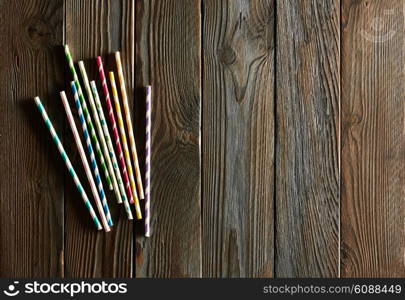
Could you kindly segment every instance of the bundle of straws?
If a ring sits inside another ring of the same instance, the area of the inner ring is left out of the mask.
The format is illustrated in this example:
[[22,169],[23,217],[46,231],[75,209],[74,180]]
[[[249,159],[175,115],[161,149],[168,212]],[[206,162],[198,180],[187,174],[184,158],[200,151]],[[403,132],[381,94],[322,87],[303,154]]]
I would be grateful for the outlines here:
[[[151,140],[151,86],[146,86],[146,111],[145,176],[145,189],[143,187],[132,123],[120,54],[119,52],[115,52],[115,59],[117,67],[121,98],[121,102],[117,89],[114,72],[109,72],[110,87],[112,92],[114,106],[112,103],[101,57],[97,56],[97,65],[110,126],[108,126],[95,81],[89,81],[83,61],[78,62],[79,67],[86,94],[84,95],[68,45],[64,45],[65,54],[73,79],[70,84],[78,113],[84,141],[86,145],[87,157],[73,117],[65,91],[61,91],[60,95],[81,159],[101,221],[95,212],[84,188],[55,130],[39,97],[35,97],[35,102],[77,188],[98,230],[103,228],[107,233],[113,224],[105,191],[99,168],[100,165],[108,189],[114,192],[117,203],[123,204],[129,220],[133,219],[130,203],[134,205],[137,220],[142,218],[139,199],[145,199],[145,236],[150,236],[150,194]],[[86,97],[90,105],[90,112],[87,104]],[[122,103],[123,113],[120,108]]]

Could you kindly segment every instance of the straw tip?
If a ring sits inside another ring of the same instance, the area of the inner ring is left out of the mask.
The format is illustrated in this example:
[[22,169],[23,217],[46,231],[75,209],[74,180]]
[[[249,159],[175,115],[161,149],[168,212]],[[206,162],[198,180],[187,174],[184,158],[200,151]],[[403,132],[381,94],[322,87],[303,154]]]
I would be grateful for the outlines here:
[[64,97],[66,97],[65,91],[60,91],[60,95]]

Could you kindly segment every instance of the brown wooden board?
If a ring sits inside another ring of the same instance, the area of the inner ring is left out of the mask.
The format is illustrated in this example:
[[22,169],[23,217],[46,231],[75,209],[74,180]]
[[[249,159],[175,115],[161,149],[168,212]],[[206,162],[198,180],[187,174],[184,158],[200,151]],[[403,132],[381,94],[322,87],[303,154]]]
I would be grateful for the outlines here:
[[405,241],[404,229],[405,209],[405,98],[404,53],[404,1],[343,1],[342,21],[342,216],[341,220],[342,276],[347,277],[405,277],[404,257]]
[[[369,277],[404,277],[405,161],[405,81],[404,0],[382,1],[327,0],[284,1],[268,0],[61,0],[0,1],[0,248],[0,277]],[[72,79],[61,46],[67,42],[76,61],[84,60],[90,79],[100,84],[95,57],[102,54],[106,71],[116,70],[113,51],[121,50],[141,168],[144,175],[145,85],[151,84],[153,97],[152,132],[152,237],[144,238],[143,221],[129,222],[122,205],[117,204],[113,192],[107,194],[115,225],[111,233],[97,232],[33,101],[34,96],[40,96],[93,204],[93,199],[58,92],[66,89],[71,107],[81,132],[69,84]]]
[[[201,219],[200,193],[201,171],[200,164],[201,66],[200,58],[201,46],[201,20],[199,0],[154,0],[152,1],[137,1],[136,20],[136,37],[137,41],[136,62],[137,85],[138,89],[147,84],[151,84],[153,97],[152,112],[152,144],[151,207],[152,218],[151,227],[151,237],[146,239],[142,237],[144,228],[140,228],[136,244],[136,277],[201,277]],[[141,91],[137,97],[136,107],[144,107]],[[143,120],[137,112],[137,120]]]
[[275,275],[279,277],[338,277],[339,255],[339,206],[340,200],[339,140],[340,58],[340,1],[334,0],[328,1],[277,1],[277,23],[276,60],[277,64],[276,119],[276,242]]
[[50,277],[63,275],[63,228],[64,220],[63,187],[64,177],[68,174],[56,147],[33,100],[38,95],[41,99],[59,134],[63,137],[63,116],[61,107],[55,104],[56,91],[63,81],[63,72],[57,67],[61,62],[54,47],[63,41],[63,0],[39,1],[0,1],[0,76],[1,83],[0,94],[0,259],[0,277]]
[[273,226],[274,170],[274,45],[275,35],[274,1],[222,1],[210,0],[203,2],[203,70],[202,159],[203,192],[202,197],[202,235],[203,239],[202,264],[204,277],[273,277],[273,254],[274,240]]
[[[66,42],[69,46],[75,61],[84,60],[88,75],[90,80],[94,80],[100,85],[96,61],[97,55],[102,55],[104,60],[104,69],[108,78],[107,72],[116,68],[114,52],[121,51],[122,60],[127,86],[129,102],[133,103],[134,69],[134,21],[135,3],[131,1],[106,1],[94,0],[90,1],[72,0],[66,0]],[[133,270],[133,222],[128,221],[122,204],[117,204],[114,194],[108,191],[107,197],[114,223],[111,233],[97,232],[88,219],[87,212],[77,200],[77,196],[71,192],[75,188],[69,182],[66,187],[66,235],[65,268],[67,277],[131,277]],[[71,108],[77,115],[70,89],[69,83],[73,78],[66,67],[67,76],[66,89],[69,93]],[[77,150],[69,128],[66,136],[70,136],[71,151]],[[81,161],[77,152],[75,158],[76,165],[81,166]],[[101,102],[105,103],[101,88],[99,88]],[[82,173],[83,181],[87,181],[83,171]],[[76,70],[81,78],[77,63]],[[105,191],[108,189],[104,180]],[[118,85],[118,77],[116,72],[116,79]]]

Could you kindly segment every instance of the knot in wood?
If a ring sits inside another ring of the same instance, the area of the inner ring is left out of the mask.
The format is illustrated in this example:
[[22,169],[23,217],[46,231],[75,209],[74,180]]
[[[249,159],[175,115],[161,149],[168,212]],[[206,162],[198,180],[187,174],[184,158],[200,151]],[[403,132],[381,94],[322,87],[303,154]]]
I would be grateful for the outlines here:
[[35,47],[37,48],[46,47],[50,46],[52,42],[52,35],[53,37],[52,27],[44,21],[40,19],[33,19],[28,22],[27,29],[27,31],[30,43]]
[[230,65],[234,63],[236,59],[236,55],[234,50],[229,46],[227,45],[225,46],[219,50],[219,58],[222,63],[226,65]]

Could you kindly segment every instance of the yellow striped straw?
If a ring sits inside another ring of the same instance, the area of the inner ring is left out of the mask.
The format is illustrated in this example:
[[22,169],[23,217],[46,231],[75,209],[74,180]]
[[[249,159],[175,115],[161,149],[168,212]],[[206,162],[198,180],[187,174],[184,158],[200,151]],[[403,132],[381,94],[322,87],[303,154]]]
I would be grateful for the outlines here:
[[144,199],[144,193],[139,165],[136,147],[133,130],[131,116],[129,109],[128,100],[123,72],[122,64],[121,63],[120,52],[116,51],[115,54],[116,61],[118,73],[118,76],[122,98],[125,117],[129,136],[129,140],[131,149],[132,156],[134,164],[135,172],[139,194],[140,199]]
[[128,173],[130,179],[131,187],[133,191],[134,201],[136,213],[138,219],[142,219],[142,216],[140,208],[139,201],[137,193],[136,188],[131,162],[131,158],[129,152],[127,141],[122,115],[118,94],[116,86],[114,74],[113,72],[109,72],[109,75],[111,86],[117,117],[117,121],[121,136],[123,146],[123,150],[126,161]]

